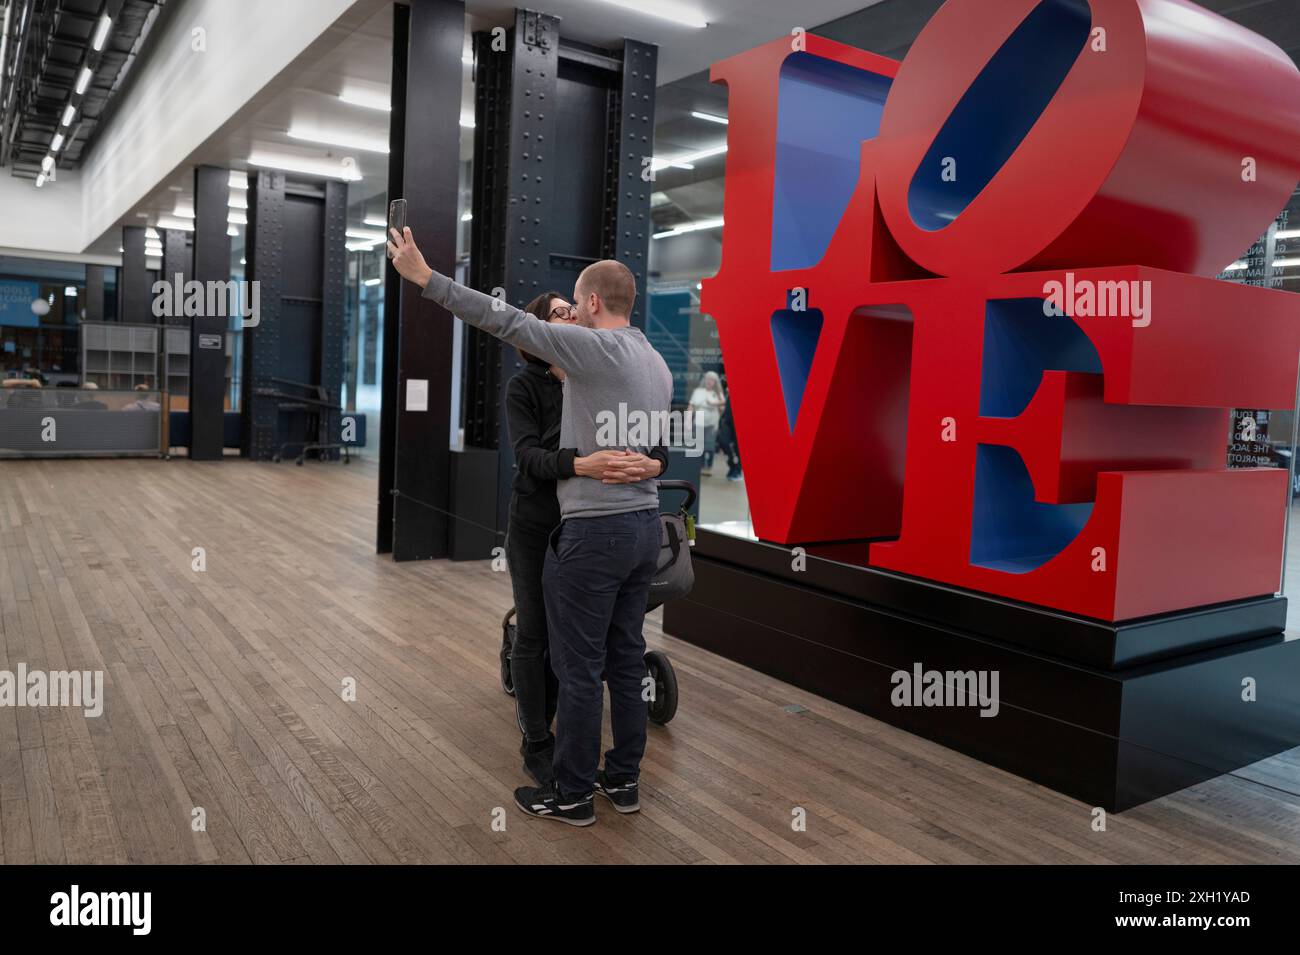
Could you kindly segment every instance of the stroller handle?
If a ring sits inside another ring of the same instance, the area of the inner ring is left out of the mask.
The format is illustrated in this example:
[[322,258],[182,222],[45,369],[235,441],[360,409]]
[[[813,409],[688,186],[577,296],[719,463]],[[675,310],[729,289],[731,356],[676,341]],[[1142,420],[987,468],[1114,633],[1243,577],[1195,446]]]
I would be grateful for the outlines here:
[[683,491],[686,495],[686,499],[681,507],[688,512],[695,502],[698,493],[696,487],[691,482],[684,480],[658,480],[658,488],[661,492],[665,490],[674,491]]

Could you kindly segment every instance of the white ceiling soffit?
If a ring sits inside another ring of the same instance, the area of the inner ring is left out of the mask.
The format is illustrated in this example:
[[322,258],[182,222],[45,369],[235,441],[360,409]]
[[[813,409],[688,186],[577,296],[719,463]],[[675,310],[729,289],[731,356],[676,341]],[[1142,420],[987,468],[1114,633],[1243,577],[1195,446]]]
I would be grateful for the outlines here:
[[144,62],[136,67],[131,84],[82,168],[83,248],[113,226],[299,55],[355,4],[355,0],[321,0],[267,3],[262,0],[179,0],[151,40]]
[[[526,7],[561,17],[560,36],[602,46],[617,45],[625,37],[659,45],[658,81],[661,85],[708,68],[711,64],[791,32],[797,26],[808,30],[834,19],[874,5],[882,0],[681,0],[546,0],[542,2],[504,2],[500,0],[467,0],[467,13],[498,23],[512,22],[515,7]],[[693,21],[708,23],[705,27],[687,25]]]

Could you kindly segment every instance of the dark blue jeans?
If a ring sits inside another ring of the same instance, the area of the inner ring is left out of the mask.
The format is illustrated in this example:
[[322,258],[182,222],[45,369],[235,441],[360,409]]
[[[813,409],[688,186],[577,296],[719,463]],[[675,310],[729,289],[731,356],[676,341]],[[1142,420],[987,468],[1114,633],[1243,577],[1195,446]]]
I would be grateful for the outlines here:
[[543,576],[552,664],[559,682],[554,768],[560,795],[575,799],[593,792],[600,755],[603,698],[602,675],[610,690],[613,748],[605,754],[605,773],[618,778],[637,779],[646,741],[647,703],[643,696],[645,642],[642,629],[650,587],[660,548],[660,523],[657,510],[649,509],[625,514],[565,520],[551,536]]

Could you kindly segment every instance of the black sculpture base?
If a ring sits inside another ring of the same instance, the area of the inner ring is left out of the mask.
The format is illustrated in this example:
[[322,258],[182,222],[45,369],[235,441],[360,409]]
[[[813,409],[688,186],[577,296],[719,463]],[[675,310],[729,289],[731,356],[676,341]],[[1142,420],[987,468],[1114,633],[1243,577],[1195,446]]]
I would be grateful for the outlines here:
[[[1078,618],[865,567],[866,544],[810,548],[802,566],[786,548],[701,530],[694,550],[697,584],[689,598],[665,605],[664,630],[677,637],[1106,810],[1122,810],[1300,745],[1300,641],[1284,639],[1286,599],[1270,596],[1118,624]],[[996,708],[959,692],[969,671],[997,677]],[[902,684],[913,682],[918,668],[946,675],[906,706]]]

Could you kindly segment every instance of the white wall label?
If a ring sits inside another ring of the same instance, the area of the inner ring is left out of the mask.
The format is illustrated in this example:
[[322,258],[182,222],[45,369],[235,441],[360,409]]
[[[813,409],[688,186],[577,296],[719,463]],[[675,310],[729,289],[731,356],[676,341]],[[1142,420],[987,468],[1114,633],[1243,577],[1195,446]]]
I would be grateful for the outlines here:
[[407,383],[406,404],[406,410],[416,412],[426,412],[428,408],[429,383],[427,379],[408,379]]

